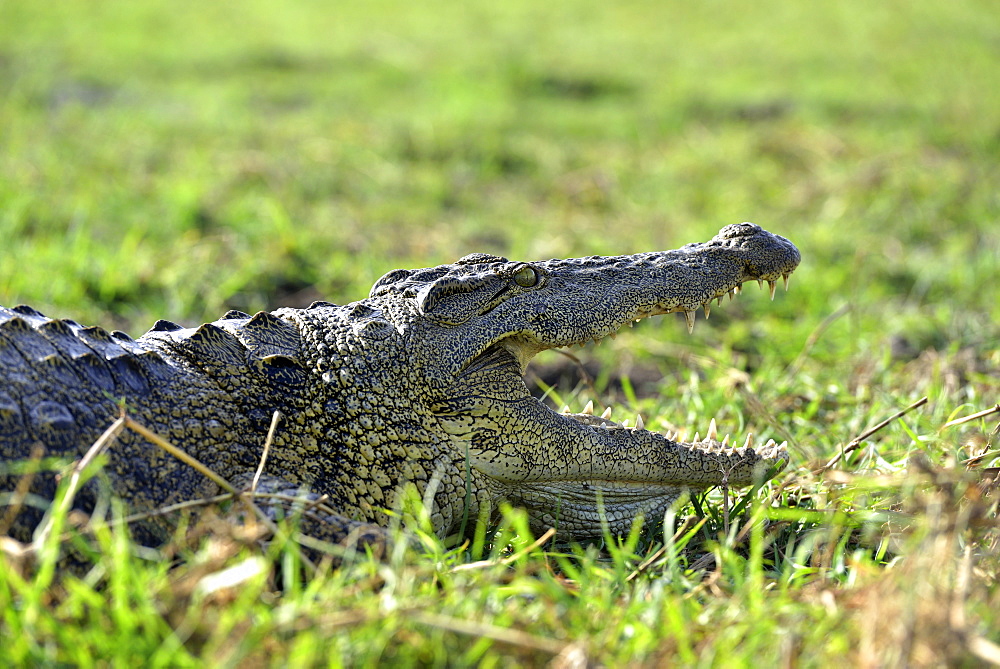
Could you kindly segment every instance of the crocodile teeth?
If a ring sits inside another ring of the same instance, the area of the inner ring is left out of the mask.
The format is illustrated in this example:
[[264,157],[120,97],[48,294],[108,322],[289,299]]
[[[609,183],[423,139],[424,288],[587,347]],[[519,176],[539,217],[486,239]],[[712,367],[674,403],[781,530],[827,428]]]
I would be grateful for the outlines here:
[[716,299],[717,305],[721,306],[723,298],[723,295],[719,295]]
[[733,288],[731,295],[737,295],[742,293],[742,285],[738,285]]
[[644,428],[644,422],[642,418],[641,414],[637,414],[635,428],[637,430],[643,430]]
[[763,289],[763,280],[759,279],[756,280],[760,289]]
[[717,425],[714,416],[710,421],[710,422],[706,436],[707,439],[716,440],[717,438]]
[[783,278],[783,282],[785,291],[787,291],[789,282],[790,274],[784,274],[782,278]]
[[748,433],[745,443],[744,442],[743,448],[753,448],[754,444],[753,433]]
[[614,332],[610,332],[608,336],[610,336],[613,340],[616,339],[617,335],[618,334]]
[[610,420],[612,412],[612,407],[608,406],[601,415],[601,418],[606,420]]
[[694,437],[692,441],[694,443],[701,442],[700,435],[696,430]]
[[730,436],[729,434],[726,434],[721,443],[721,445],[723,448],[727,447],[729,442]]
[[693,333],[695,322],[696,312],[689,310],[685,310],[684,313],[687,324],[687,328],[689,332],[689,334]]
[[770,299],[773,301],[775,295],[775,291],[777,283],[775,280],[768,280]]
[[710,302],[706,302],[702,305],[703,307],[706,319],[708,319],[709,318],[711,309]]
[[583,414],[588,415],[593,415],[594,411],[594,405],[592,399],[587,404],[582,411]]
[[560,412],[560,413],[565,415],[570,413],[570,409],[568,405],[564,405]]

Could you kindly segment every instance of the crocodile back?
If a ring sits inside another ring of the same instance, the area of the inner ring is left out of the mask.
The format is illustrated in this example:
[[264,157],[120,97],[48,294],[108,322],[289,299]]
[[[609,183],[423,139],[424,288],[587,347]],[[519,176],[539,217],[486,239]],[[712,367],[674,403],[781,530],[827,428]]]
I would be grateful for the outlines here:
[[[195,406],[221,394],[201,377],[168,359],[153,345],[134,340],[122,332],[82,326],[71,320],[50,319],[31,307],[0,308],[0,491],[13,491],[25,468],[14,463],[28,461],[33,455],[70,461],[80,458],[124,410],[147,427],[163,435],[190,430],[197,413]],[[126,430],[110,446],[106,474],[119,494],[148,508],[186,494],[193,495],[204,488],[202,478],[136,434]],[[59,463],[50,461],[33,477],[29,498],[16,527],[32,529],[42,514],[32,500],[48,500],[54,494]],[[78,507],[92,507],[97,486],[91,484],[80,494]],[[225,424],[197,421],[206,430],[225,431]]]

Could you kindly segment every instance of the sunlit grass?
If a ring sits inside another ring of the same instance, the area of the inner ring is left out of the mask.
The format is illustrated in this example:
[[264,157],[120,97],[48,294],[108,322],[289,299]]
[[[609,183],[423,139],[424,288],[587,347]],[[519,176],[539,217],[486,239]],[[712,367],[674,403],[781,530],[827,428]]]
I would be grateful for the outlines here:
[[[997,661],[998,617],[993,415],[946,429],[948,420],[994,406],[1000,389],[1000,307],[995,286],[1000,260],[1000,77],[987,2],[752,6],[567,2],[484,5],[304,2],[282,7],[254,0],[233,6],[145,0],[136,3],[0,3],[0,304],[29,303],[51,314],[140,333],[159,318],[197,324],[226,312],[359,299],[390,268],[430,266],[481,250],[525,260],[663,249],[706,239],[726,224],[749,219],[794,240],[804,256],[788,290],[773,301],[754,289],[698,321],[693,337],[671,318],[645,321],[616,340],[573,352],[592,371],[589,383],[557,353],[540,355],[530,378],[564,367],[549,400],[579,410],[590,400],[658,430],[703,430],[713,416],[723,432],[789,441],[792,465],[754,496],[717,490],[682,507],[665,525],[591,547],[533,543],[520,514],[510,510],[492,534],[462,549],[432,540],[414,508],[404,526],[419,539],[384,557],[304,569],[293,546],[256,544],[251,533],[210,514],[158,553],[136,547],[122,526],[95,521],[69,544],[55,535],[32,560],[8,542],[0,566],[3,656],[13,664],[109,662],[178,665],[542,664],[557,656],[612,666],[665,664],[938,665]],[[871,435],[833,467],[822,467],[862,432],[926,395],[928,402]],[[81,571],[58,566],[71,546],[85,564]]]

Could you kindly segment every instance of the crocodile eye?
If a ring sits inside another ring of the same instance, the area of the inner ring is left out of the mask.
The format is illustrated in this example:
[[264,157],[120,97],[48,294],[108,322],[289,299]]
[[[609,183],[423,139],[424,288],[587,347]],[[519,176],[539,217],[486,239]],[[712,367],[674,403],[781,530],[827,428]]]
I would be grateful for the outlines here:
[[524,266],[517,271],[513,277],[515,282],[520,286],[526,288],[530,288],[536,286],[539,281],[539,273],[533,268],[529,266]]

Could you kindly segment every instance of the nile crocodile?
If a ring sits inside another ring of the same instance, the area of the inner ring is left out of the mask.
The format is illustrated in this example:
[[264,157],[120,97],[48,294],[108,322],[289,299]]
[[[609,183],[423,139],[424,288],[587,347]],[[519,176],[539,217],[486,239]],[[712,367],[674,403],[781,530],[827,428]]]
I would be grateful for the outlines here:
[[[324,302],[254,314],[230,311],[219,320],[190,329],[162,319],[139,338],[48,317],[29,307],[0,308],[0,453],[4,461],[25,460],[39,443],[50,454],[78,458],[123,411],[239,487],[246,487],[256,471],[275,410],[281,414],[257,490],[325,500],[324,513],[314,512],[310,532],[336,542],[352,531],[384,526],[405,482],[412,482],[427,501],[435,532],[447,537],[502,499],[525,508],[535,531],[554,525],[563,537],[577,539],[627,531],[637,514],[659,515],[686,489],[745,485],[788,462],[786,444],[718,441],[714,425],[689,442],[585,412],[556,413],[531,395],[523,379],[527,364],[539,351],[602,340],[635,320],[680,311],[692,327],[695,310],[738,292],[745,281],[776,282],[793,272],[801,257],[794,244],[751,223],[725,226],[713,240],[663,252],[525,263],[478,252],[441,267],[391,271],[376,282],[366,299],[340,306]],[[105,471],[115,492],[135,509],[152,509],[218,492],[214,483],[132,431],[124,431],[110,449]],[[33,500],[51,499],[55,484],[52,476],[35,478]],[[24,534],[39,520],[39,510],[27,509],[19,526]],[[19,478],[0,469],[0,491],[12,491]]]

